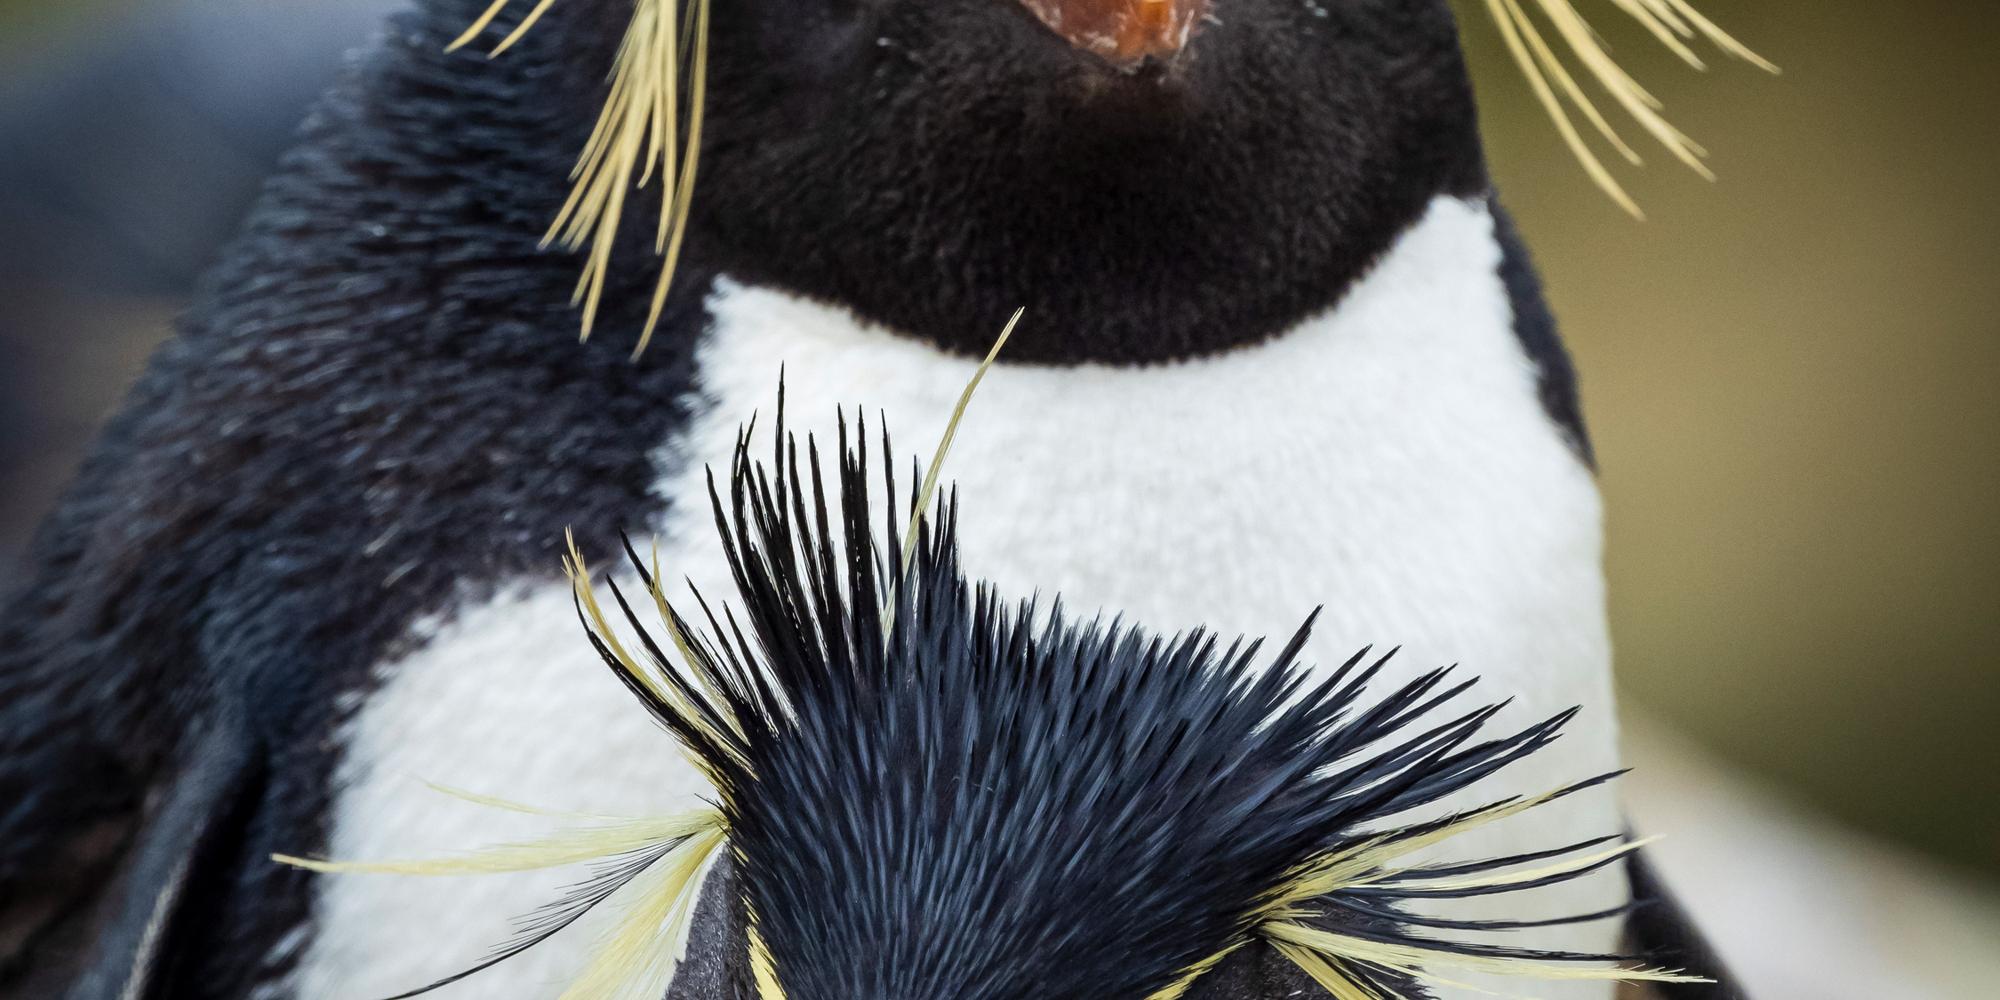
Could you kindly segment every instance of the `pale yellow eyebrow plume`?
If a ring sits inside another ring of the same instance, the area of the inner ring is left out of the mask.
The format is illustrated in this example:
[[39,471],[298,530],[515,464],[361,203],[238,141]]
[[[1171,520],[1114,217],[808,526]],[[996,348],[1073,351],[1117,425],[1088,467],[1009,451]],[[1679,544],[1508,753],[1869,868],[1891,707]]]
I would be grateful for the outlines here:
[[[1258,918],[1256,933],[1339,1000],[1388,1000],[1351,970],[1357,964],[1376,967],[1438,985],[1464,986],[1440,974],[1440,968],[1548,980],[1697,983],[1709,981],[1675,970],[1607,964],[1581,964],[1519,957],[1470,954],[1450,948],[1450,940],[1428,941],[1415,935],[1396,943],[1345,934],[1309,924],[1315,899],[1424,870],[1399,862],[1413,853],[1455,837],[1471,829],[1504,820],[1554,800],[1566,792],[1558,791],[1476,809],[1418,835],[1402,835],[1392,832],[1370,837],[1308,863],[1268,899]],[[1552,876],[1585,872],[1640,849],[1653,840],[1625,841],[1590,853],[1575,853],[1548,864],[1530,867],[1525,865],[1462,876],[1422,878],[1423,888],[1444,891],[1478,888],[1525,888]]]
[[[735,756],[737,743],[716,731],[705,714],[662,675],[673,668],[671,664],[654,662],[649,654],[643,662],[621,640],[600,603],[590,580],[590,573],[571,530],[566,530],[564,568],[591,630],[615,658],[619,670],[641,685],[679,718],[700,730],[716,745]],[[679,627],[664,596],[656,550],[651,575],[651,596],[685,670],[706,690],[732,734],[740,738],[743,731],[740,721],[727,714],[728,700],[720,697],[713,677],[703,667],[686,636]],[[719,788],[723,784],[710,763],[697,754],[688,753],[688,760]]]
[[1431,966],[1444,965],[1490,975],[1519,976],[1552,981],[1576,980],[1638,982],[1702,983],[1710,980],[1668,970],[1614,966],[1572,965],[1518,958],[1464,954],[1412,944],[1386,942],[1293,923],[1269,924],[1259,932],[1274,942],[1299,948],[1336,962],[1343,960],[1371,963],[1421,980],[1459,985],[1428,971]]
[[[938,487],[943,464],[967,409],[977,389],[1005,346],[1025,312],[1025,306],[1016,310],[961,392],[930,461],[910,515],[900,550],[902,574],[907,574],[915,551],[923,518]],[[885,640],[893,633],[894,610],[901,579],[900,575],[889,581],[882,612],[882,627]]]
[[[635,0],[633,15],[615,59],[608,97],[571,175],[573,189],[543,238],[543,246],[556,242],[573,251],[586,251],[585,262],[572,302],[582,305],[581,337],[589,338],[602,300],[620,220],[630,193],[658,180],[661,206],[653,251],[662,258],[661,271],[634,356],[643,351],[655,332],[681,251],[697,169],[704,110],[710,0],[682,0],[683,9],[676,11],[674,0]],[[488,53],[497,56],[516,44],[557,0],[539,0],[525,18]],[[514,0],[495,0],[448,49],[456,50],[477,38]]]
[[[684,956],[702,877],[727,837],[725,821],[718,809],[700,809],[673,816],[600,822],[560,830],[543,838],[487,846],[448,857],[421,860],[331,861],[272,854],[276,862],[324,874],[383,874],[429,876],[489,874],[541,870],[640,857],[643,867],[609,885],[582,910],[608,899],[622,899],[623,916],[600,941],[584,970],[559,1000],[653,1000],[664,994],[676,968]],[[479,972],[546,939],[583,913],[579,910],[486,963],[406,995],[416,995]],[[562,814],[486,796],[440,788],[455,797],[509,811],[548,815]]]
[[320,873],[356,873],[437,876],[483,874],[537,870],[580,863],[618,855],[685,838],[697,838],[722,828],[722,816],[711,808],[670,816],[598,823],[561,830],[543,838],[492,845],[444,858],[365,861],[335,861],[280,854],[271,856],[279,863]]
[[747,935],[747,945],[753,980],[759,1000],[785,1000],[785,994],[776,974],[774,961],[768,948],[753,921]]
[[[1528,9],[1539,11],[1587,72],[1635,122],[1677,159],[1705,178],[1714,179],[1703,160],[1706,150],[1665,120],[1662,103],[1619,66],[1601,39],[1570,0],[1483,0],[1512,56],[1566,143],[1595,184],[1634,217],[1643,218],[1643,212],[1588,142],[1570,114],[1571,105],[1628,163],[1641,163],[1639,153],[1622,138],[1557,55]],[[1659,43],[1694,69],[1707,68],[1689,43],[1699,37],[1731,56],[1773,73],[1779,70],[1694,9],[1687,0],[1607,0],[1638,23]]]
[[697,835],[680,849],[636,879],[632,899],[617,927],[604,937],[581,975],[561,995],[560,1000],[655,1000],[666,995],[675,970],[685,955],[700,877],[724,838],[720,826]]
[[1151,994],[1146,1000],[1180,1000],[1194,983],[1231,955],[1243,944],[1239,941],[1198,962],[1183,972],[1175,981]]

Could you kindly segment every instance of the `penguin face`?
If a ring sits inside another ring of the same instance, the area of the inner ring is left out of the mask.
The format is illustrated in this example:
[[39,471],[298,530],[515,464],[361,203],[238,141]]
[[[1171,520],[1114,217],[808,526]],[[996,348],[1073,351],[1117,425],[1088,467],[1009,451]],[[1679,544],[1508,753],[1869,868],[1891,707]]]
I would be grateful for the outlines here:
[[[1614,833],[1508,856],[1441,864],[1415,860],[1460,833],[1610,780],[1603,774],[1557,789],[1525,789],[1487,780],[1556,741],[1575,709],[1516,731],[1491,732],[1500,705],[1461,702],[1474,684],[1441,667],[1395,685],[1379,682],[1391,652],[1314,670],[1300,663],[1311,621],[1275,650],[1193,629],[1167,637],[1104,615],[1076,619],[1061,607],[1007,602],[959,569],[956,501],[875,504],[865,438],[840,424],[836,472],[783,432],[783,400],[772,461],[754,462],[743,430],[726,483],[710,493],[736,599],[713,605],[696,595],[704,627],[696,629],[659,587],[660,567],[626,545],[631,568],[649,593],[634,601],[607,577],[614,603],[601,602],[577,548],[568,553],[577,609],[592,649],[712,786],[712,805],[679,815],[580,818],[583,826],[439,862],[326,863],[282,855],[278,860],[316,870],[454,874],[590,864],[590,875],[520,923],[524,932],[481,964],[401,996],[414,996],[478,973],[547,940],[614,895],[626,911],[566,996],[662,996],[673,1000],[1265,1000],[1305,996],[1418,1000],[1436,967],[1577,979],[1694,981],[1680,973],[1617,967],[1613,956],[1508,945],[1505,931],[1603,918],[1604,913],[1516,921],[1435,915],[1455,900],[1539,888],[1598,872],[1636,848]],[[1480,786],[1489,803],[1425,820],[1441,799]],[[900,497],[891,473],[880,496]]]
[[1014,308],[1026,306],[1037,320],[1011,350],[1015,360],[1151,360],[1209,350],[1279,330],[1329,303],[1436,194],[1484,188],[1472,103],[1452,16],[1441,0],[715,0],[703,165],[693,207],[698,239],[729,273],[843,305],[892,328],[970,351]]
[[[797,445],[780,430],[771,463],[753,462],[741,435],[726,494],[713,502],[738,600],[699,634],[671,607],[640,555],[627,550],[671,641],[656,641],[612,583],[623,623],[611,626],[573,549],[579,611],[602,660],[715,783],[717,811],[700,825],[666,823],[675,839],[624,853],[668,867],[682,887],[710,849],[722,855],[693,920],[698,980],[674,987],[669,1000],[743,1000],[1269,1000],[1298,996],[1418,997],[1431,964],[1611,963],[1609,956],[1545,952],[1434,934],[1436,928],[1498,933],[1535,923],[1468,920],[1413,926],[1406,907],[1562,882],[1600,869],[1631,849],[1614,834],[1510,858],[1418,866],[1405,855],[1604,780],[1605,775],[1539,794],[1495,788],[1493,804],[1424,822],[1405,817],[1550,745],[1574,710],[1514,733],[1487,732],[1499,705],[1453,707],[1470,686],[1442,668],[1371,694],[1386,657],[1361,652],[1331,670],[1309,671],[1297,662],[1312,623],[1268,655],[1256,641],[1224,642],[1198,628],[1166,638],[1105,617],[1074,619],[1060,605],[1008,604],[959,570],[956,501],[947,498],[898,545],[898,512],[871,502],[867,454],[840,426],[838,477],[822,474],[816,444]],[[1563,968],[1562,977],[1657,978],[1645,970]],[[687,889],[680,906],[639,907],[667,926],[685,926]]]

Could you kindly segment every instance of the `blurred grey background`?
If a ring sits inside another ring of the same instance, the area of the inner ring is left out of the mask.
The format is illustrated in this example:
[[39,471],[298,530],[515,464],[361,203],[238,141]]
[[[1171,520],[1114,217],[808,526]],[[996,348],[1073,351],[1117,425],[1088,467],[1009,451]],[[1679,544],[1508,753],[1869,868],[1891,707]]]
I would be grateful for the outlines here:
[[[1608,503],[1611,612],[1636,762],[1631,794],[1640,823],[1678,835],[1660,850],[1767,996],[1993,996],[2000,929],[1989,888],[2000,878],[2000,476],[1999,200],[1993,192],[2000,8],[1954,0],[1697,1],[1697,5],[1786,70],[1774,79],[1718,56],[1710,73],[1695,74],[1658,52],[1604,0],[1578,0],[1631,70],[1665,101],[1674,120],[1713,150],[1720,182],[1709,186],[1657,154],[1647,169],[1620,171],[1651,218],[1634,223],[1594,190],[1564,151],[1475,2],[1462,5],[1498,178],[1538,257],[1581,370]],[[392,0],[0,0],[0,571],[3,587],[11,562],[221,239],[229,233],[307,104]]]

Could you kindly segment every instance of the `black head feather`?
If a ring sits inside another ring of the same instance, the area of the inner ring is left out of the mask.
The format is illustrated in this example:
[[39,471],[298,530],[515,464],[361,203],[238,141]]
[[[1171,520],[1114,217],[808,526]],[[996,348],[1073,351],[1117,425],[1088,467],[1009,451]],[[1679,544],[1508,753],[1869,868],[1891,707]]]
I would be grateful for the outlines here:
[[[701,605],[704,631],[667,612],[686,653],[677,659],[639,630],[664,683],[644,683],[595,632],[603,658],[716,780],[742,900],[788,1000],[1147,999],[1255,942],[1261,926],[1280,917],[1361,940],[1497,958],[1603,960],[1472,943],[1443,943],[1411,929],[1492,930],[1515,925],[1408,918],[1402,901],[1504,891],[1463,885],[1467,876],[1596,846],[1600,839],[1526,856],[1391,873],[1310,902],[1288,897],[1315,863],[1383,843],[1413,842],[1464,818],[1447,817],[1381,834],[1394,816],[1459,790],[1548,745],[1572,712],[1496,739],[1482,733],[1499,706],[1477,707],[1438,724],[1434,712],[1467,691],[1447,667],[1427,673],[1373,702],[1363,695],[1388,658],[1359,653],[1331,673],[1310,673],[1297,661],[1311,622],[1267,656],[1258,642],[1224,641],[1199,630],[1167,638],[1115,620],[1073,618],[1058,604],[1008,603],[959,568],[955,499],[938,502],[909,556],[877,541],[898,537],[897,504],[871,502],[864,426],[852,437],[842,421],[836,481],[826,482],[815,443],[801,447],[780,428],[770,464],[752,461],[747,430],[739,439],[726,497],[711,475],[710,497],[740,600],[732,610]],[[1338,971],[1382,995],[1413,996],[1407,967],[1356,961]],[[635,629],[639,618],[621,592],[616,598]],[[1489,811],[1524,807],[1510,798]]]

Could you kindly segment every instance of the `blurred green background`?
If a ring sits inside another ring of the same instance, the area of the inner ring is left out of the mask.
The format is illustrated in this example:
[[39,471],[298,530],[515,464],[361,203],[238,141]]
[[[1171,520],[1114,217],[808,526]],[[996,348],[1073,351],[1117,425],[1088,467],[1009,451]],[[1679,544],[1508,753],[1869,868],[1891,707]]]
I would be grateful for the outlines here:
[[2000,457],[2000,198],[1994,194],[2000,7],[1949,0],[1707,1],[1699,6],[1785,70],[1779,78],[1718,60],[1706,75],[1679,68],[1610,16],[1595,19],[1680,125],[1711,148],[1720,180],[1711,187],[1658,155],[1644,171],[1622,171],[1650,218],[1629,224],[1565,163],[1488,27],[1467,23],[1498,177],[1539,260],[1580,369],[1607,498],[1611,608],[1620,676],[1629,701],[1666,717],[1736,763],[1769,776],[1840,818],[1995,876],[2000,865]]
[[[1603,0],[1579,0],[1630,69],[1667,103],[1672,119],[1712,149],[1720,181],[1709,186],[1656,153],[1647,169],[1620,171],[1651,219],[1634,223],[1594,190],[1567,156],[1485,20],[1468,2],[1466,24],[1498,178],[1538,257],[1582,374],[1608,502],[1612,618],[1628,708],[1677,726],[1725,759],[1845,822],[1923,851],[1983,880],[2000,874],[2000,614],[2000,349],[1994,117],[2000,8],[1961,0],[1708,0],[1697,5],[1786,70],[1776,79],[1718,56],[1710,73],[1697,75],[1659,53]],[[12,302],[0,343],[0,575],[178,305],[180,270],[158,280],[78,286],[50,278],[46,247],[24,247],[10,234]],[[135,0],[0,1],[0,66],[16,71],[61,61],[82,39],[122,24]],[[212,187],[206,167],[254,179],[270,151],[252,142],[224,158],[220,144],[118,149],[100,135],[72,153],[78,169],[183,170],[192,189]],[[246,30],[233,44],[260,49],[283,39]]]

